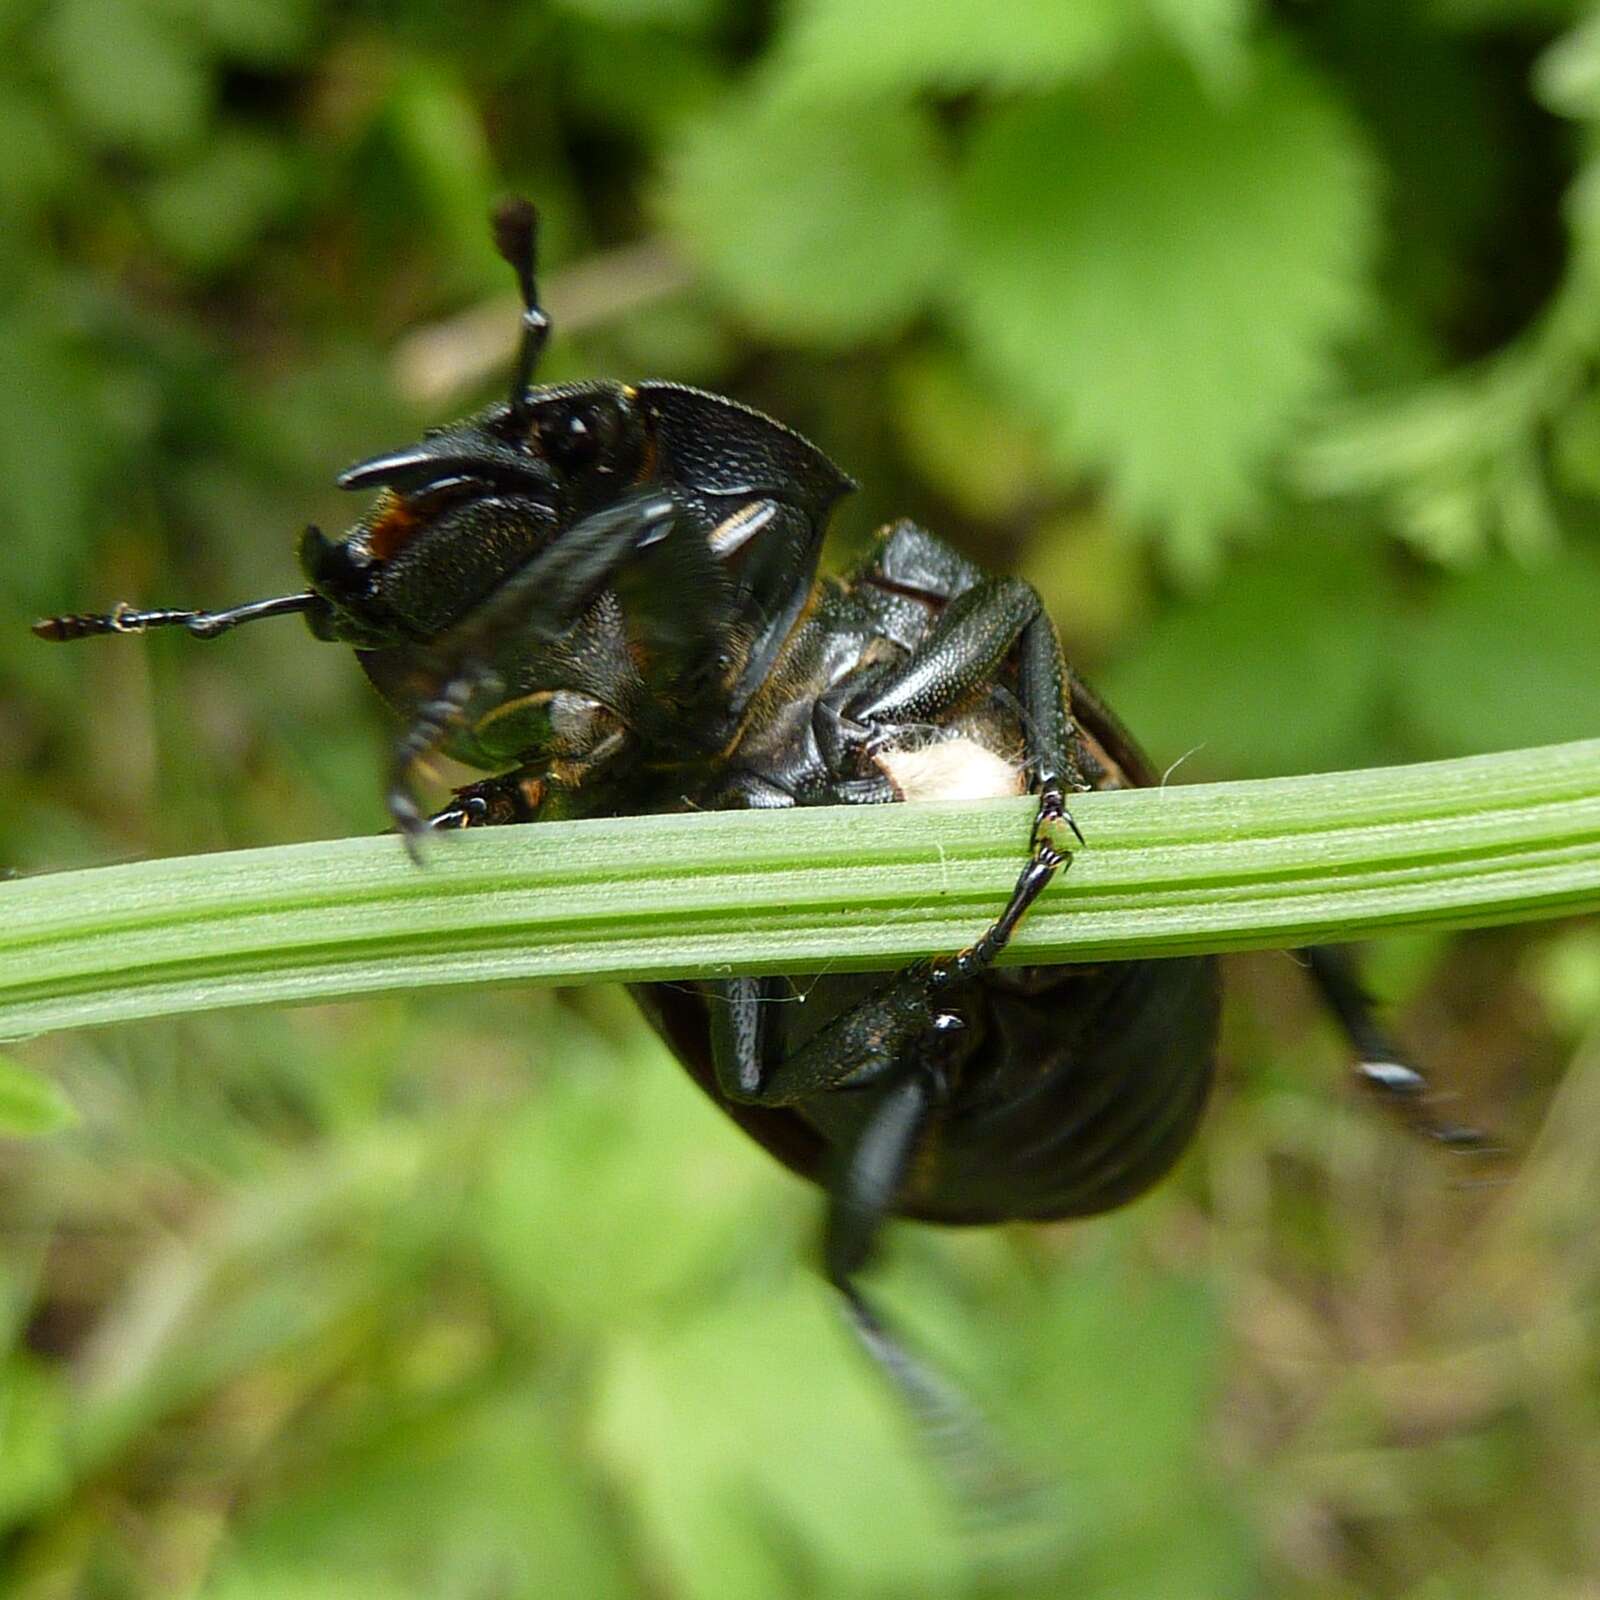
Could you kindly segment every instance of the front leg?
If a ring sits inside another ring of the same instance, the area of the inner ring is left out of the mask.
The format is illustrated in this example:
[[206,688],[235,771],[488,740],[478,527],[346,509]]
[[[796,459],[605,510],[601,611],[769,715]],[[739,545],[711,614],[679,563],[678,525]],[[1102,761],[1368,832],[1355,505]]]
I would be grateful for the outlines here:
[[679,506],[672,494],[654,488],[634,493],[580,521],[508,578],[433,646],[430,678],[410,722],[396,744],[385,802],[413,860],[420,860],[420,840],[431,826],[415,800],[414,785],[418,770],[472,711],[504,691],[492,663],[503,639],[510,633],[533,643],[558,638],[571,627],[617,573],[639,551],[669,535],[678,517]]
[[535,769],[526,767],[457,788],[451,803],[427,818],[427,826],[434,831],[451,831],[475,827],[518,824],[537,820],[545,789],[544,780]]

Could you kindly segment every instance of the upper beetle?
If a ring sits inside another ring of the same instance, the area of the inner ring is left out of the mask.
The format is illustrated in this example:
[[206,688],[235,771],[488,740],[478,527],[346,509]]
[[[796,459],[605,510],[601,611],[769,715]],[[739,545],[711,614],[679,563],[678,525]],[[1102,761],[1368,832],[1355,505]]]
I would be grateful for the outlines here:
[[[742,978],[642,988],[644,1010],[702,1088],[778,1158],[828,1189],[823,1261],[856,1330],[946,1456],[967,1456],[975,1431],[950,1391],[904,1352],[861,1296],[855,1281],[891,1213],[954,1224],[1080,1216],[1123,1205],[1167,1172],[1194,1132],[1211,1080],[1219,1002],[1214,960],[1196,957],[1082,967],[996,967],[996,961],[1030,904],[1069,861],[1071,793],[1153,783],[1153,768],[1115,716],[1069,668],[1034,589],[1017,579],[989,576],[909,521],[885,529],[868,560],[842,581],[816,582],[828,515],[852,481],[800,434],[737,402],[672,383],[531,385],[550,326],[535,289],[535,212],[513,200],[494,215],[496,245],[517,273],[524,306],[517,368],[508,400],[345,471],[339,483],[377,496],[341,540],[309,528],[299,546],[307,590],[218,612],[117,610],[38,623],[51,640],[177,624],[204,638],[267,615],[303,612],[317,637],[350,643],[372,681],[405,718],[386,799],[412,851],[427,829],[668,810],[866,803],[1034,792],[1036,820],[1012,895],[966,949],[889,973],[799,979]],[[1417,1111],[1424,1084],[1377,1029],[1349,967],[1333,951],[1315,951],[1309,963],[1371,1082],[1440,1138],[1468,1139]],[[492,773],[428,819],[413,795],[419,765],[438,749]],[[803,987],[807,1005],[771,1004]]]

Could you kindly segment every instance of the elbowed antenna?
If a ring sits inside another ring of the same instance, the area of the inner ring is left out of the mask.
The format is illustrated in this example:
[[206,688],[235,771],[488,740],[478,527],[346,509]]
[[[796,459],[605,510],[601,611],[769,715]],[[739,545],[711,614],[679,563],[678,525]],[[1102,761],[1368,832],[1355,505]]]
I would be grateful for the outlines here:
[[539,304],[535,277],[538,219],[536,208],[524,196],[510,196],[497,204],[491,214],[491,229],[497,251],[515,271],[524,308],[521,319],[522,332],[510,395],[510,407],[512,419],[520,424],[528,414],[527,390],[539,357],[551,331],[551,320]]
[[210,639],[237,626],[272,616],[307,612],[326,603],[314,591],[307,591],[297,594],[268,598],[220,611],[162,609],[141,611],[122,604],[109,613],[69,614],[42,619],[34,623],[31,630],[39,638],[54,642],[64,642],[98,635],[139,633],[153,627],[180,626],[197,638]]

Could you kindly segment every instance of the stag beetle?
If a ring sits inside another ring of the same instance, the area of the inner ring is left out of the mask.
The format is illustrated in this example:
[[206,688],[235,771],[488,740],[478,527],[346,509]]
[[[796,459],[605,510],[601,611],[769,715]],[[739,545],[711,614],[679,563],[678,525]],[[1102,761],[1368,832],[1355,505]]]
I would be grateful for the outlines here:
[[[535,287],[536,212],[513,199],[492,217],[495,245],[517,275],[524,311],[510,398],[404,448],[350,466],[338,483],[377,497],[341,540],[309,527],[299,543],[307,589],[221,611],[118,609],[40,621],[35,631],[51,641],[177,625],[204,639],[265,617],[301,612],[317,638],[348,643],[376,688],[405,718],[387,793],[388,812],[413,855],[429,830],[671,810],[861,804],[1035,793],[1038,813],[1010,900],[965,949],[890,973],[641,986],[642,1009],[702,1089],[760,1144],[829,1195],[822,1258],[851,1324],[934,1445],[971,1434],[959,1396],[904,1349],[856,1284],[890,1215],[958,1225],[1079,1217],[1124,1205],[1169,1171],[1196,1129],[1212,1077],[1220,995],[1214,958],[1191,957],[1090,966],[998,968],[995,962],[1030,905],[1071,859],[1070,794],[1154,783],[1155,770],[1114,714],[1064,661],[1053,627],[1028,583],[987,574],[909,520],[887,527],[867,560],[844,580],[816,581],[819,551],[832,507],[855,486],[814,444],[736,401],[670,382],[530,384],[550,327]],[[1361,1076],[1436,1138],[1468,1144],[1474,1135],[1427,1118],[1423,1081],[1380,1032],[1345,958],[1317,949],[1307,963],[1353,1047]],[[438,750],[494,775],[465,787],[429,818],[414,795],[419,768]]]

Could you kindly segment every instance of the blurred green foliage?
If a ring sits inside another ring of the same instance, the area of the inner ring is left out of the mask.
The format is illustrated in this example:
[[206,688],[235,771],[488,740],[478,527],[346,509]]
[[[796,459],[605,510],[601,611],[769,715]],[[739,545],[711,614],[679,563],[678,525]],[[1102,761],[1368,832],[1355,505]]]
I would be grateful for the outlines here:
[[[183,639],[53,653],[26,636],[32,613],[130,600],[220,602],[282,590],[298,525],[347,519],[331,473],[497,391],[514,319],[482,217],[496,191],[525,189],[545,208],[553,377],[607,372],[708,382],[816,436],[865,486],[840,515],[838,562],[888,515],[907,513],[1044,590],[1071,652],[1180,776],[1240,776],[1502,748],[1593,733],[1600,668],[1600,18],[1577,0],[1350,0],[1272,9],[1248,0],[783,0],[602,0],[319,8],[300,0],[16,0],[0,9],[0,474],[7,512],[0,578],[0,861],[27,870],[378,828],[383,726],[351,663],[285,624],[202,649]],[[6,1592],[31,1597],[915,1596],[1571,1595],[1598,1572],[1600,953],[1593,927],[1385,945],[1375,966],[1421,1052],[1525,1155],[1505,1186],[1462,1188],[1359,1113],[1328,1112],[1339,1060],[1284,959],[1239,962],[1222,1092],[1198,1155],[1164,1192],[1106,1223],[982,1236],[897,1230],[884,1294],[1067,1492],[1056,1552],[998,1551],[965,1542],[801,1263],[818,1204],[702,1104],[614,996],[497,994],[186,1021],[27,1044],[0,1066],[0,1122],[42,1136],[0,1148],[0,1557]]]

